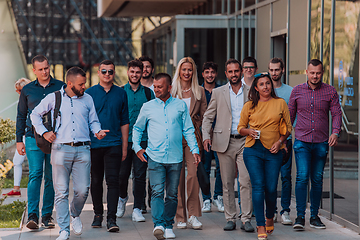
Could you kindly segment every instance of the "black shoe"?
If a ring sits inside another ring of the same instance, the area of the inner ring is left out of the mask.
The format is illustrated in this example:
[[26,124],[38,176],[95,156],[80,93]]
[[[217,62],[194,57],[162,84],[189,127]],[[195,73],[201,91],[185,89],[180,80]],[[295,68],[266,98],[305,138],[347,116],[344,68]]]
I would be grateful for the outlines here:
[[111,218],[112,219],[108,219],[107,224],[107,231],[110,232],[118,232],[120,230],[116,223],[116,220]]
[[315,217],[311,217],[310,220],[310,227],[318,229],[325,229],[326,227],[322,222],[318,216],[313,216]]
[[293,228],[294,230],[301,231],[305,229],[305,220],[304,216],[298,216],[295,220],[295,222],[293,226]]
[[232,221],[228,221],[224,228],[224,231],[231,231],[236,229],[236,223]]
[[50,228],[54,228],[55,227],[55,223],[52,221],[54,220],[51,216],[51,214],[47,214],[43,216],[41,222],[42,220],[42,227],[46,228],[46,229]]
[[28,221],[26,225],[27,228],[32,229],[38,229],[39,227],[38,222],[38,218],[36,214],[34,213],[30,213],[28,217]]
[[245,231],[248,232],[254,232],[254,229],[250,222],[251,221],[246,221],[244,225],[241,221],[241,225],[240,228]]
[[99,214],[96,214],[94,217],[94,219],[91,226],[93,227],[91,228],[101,228],[102,226],[103,216]]

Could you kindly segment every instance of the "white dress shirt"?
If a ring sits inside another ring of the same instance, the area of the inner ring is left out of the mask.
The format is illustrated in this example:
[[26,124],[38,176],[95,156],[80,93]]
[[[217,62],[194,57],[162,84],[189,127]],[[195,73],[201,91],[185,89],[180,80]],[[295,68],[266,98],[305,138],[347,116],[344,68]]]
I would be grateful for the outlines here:
[[240,114],[244,104],[243,88],[243,84],[241,87],[238,92],[239,93],[234,93],[231,84],[229,84],[230,96],[231,105],[232,119],[231,134],[239,134],[237,130],[237,127],[239,123],[240,119]]

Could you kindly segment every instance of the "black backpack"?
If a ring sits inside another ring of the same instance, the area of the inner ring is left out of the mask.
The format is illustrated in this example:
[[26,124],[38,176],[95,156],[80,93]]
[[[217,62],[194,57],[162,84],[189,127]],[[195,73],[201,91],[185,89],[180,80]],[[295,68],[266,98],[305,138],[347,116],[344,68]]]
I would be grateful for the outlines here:
[[[55,94],[55,106],[53,120],[53,122],[51,118],[51,110],[45,114],[44,114],[42,118],[43,124],[48,131],[52,131],[55,132],[56,122],[56,120],[60,113],[61,99],[61,95],[60,91],[56,91]],[[33,127],[36,143],[40,150],[46,154],[50,154],[51,152],[51,146],[52,144],[46,140],[43,136],[41,136],[36,132],[34,127]]]

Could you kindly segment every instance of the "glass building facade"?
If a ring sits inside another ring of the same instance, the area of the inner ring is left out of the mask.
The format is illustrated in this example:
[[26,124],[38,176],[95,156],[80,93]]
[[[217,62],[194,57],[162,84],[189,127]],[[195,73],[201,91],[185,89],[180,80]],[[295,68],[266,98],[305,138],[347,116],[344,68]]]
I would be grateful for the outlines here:
[[[336,147],[330,149],[324,175],[324,185],[321,214],[342,224],[360,233],[359,222],[360,215],[359,210],[360,198],[359,185],[359,145],[358,141],[359,125],[359,77],[360,1],[353,0],[248,0],[244,1],[234,0],[208,0],[201,8],[189,12],[185,15],[174,16],[170,21],[147,33],[142,37],[143,54],[156,57],[157,72],[165,71],[170,74],[174,72],[177,62],[184,56],[191,56],[198,65],[198,72],[201,73],[201,65],[207,61],[213,61],[219,63],[219,82],[226,82],[223,63],[230,57],[240,60],[249,55],[255,57],[258,62],[258,72],[267,71],[269,59],[273,57],[282,57],[286,64],[286,73],[282,81],[292,86],[297,85],[306,81],[305,73],[308,61],[314,57],[323,60],[325,70],[323,81],[334,86],[337,90],[340,98],[343,115],[343,123],[339,143]],[[295,184],[295,164],[293,164],[293,184]]]

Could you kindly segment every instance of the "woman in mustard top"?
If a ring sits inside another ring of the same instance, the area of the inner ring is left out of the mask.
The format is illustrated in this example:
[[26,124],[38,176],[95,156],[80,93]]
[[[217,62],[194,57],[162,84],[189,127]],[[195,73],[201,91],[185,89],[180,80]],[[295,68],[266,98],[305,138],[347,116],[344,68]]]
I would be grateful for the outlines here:
[[[249,173],[252,185],[252,197],[257,224],[258,236],[259,240],[267,239],[267,233],[270,234],[274,231],[274,224],[273,219],[275,211],[277,192],[277,185],[279,173],[282,163],[282,150],[285,146],[284,142],[290,134],[292,128],[288,108],[286,103],[283,99],[276,96],[269,73],[256,74],[249,92],[249,101],[245,103],[241,113],[240,121],[237,130],[242,135],[247,136],[243,154],[245,164]],[[264,199],[266,206],[266,223],[264,213]]]

